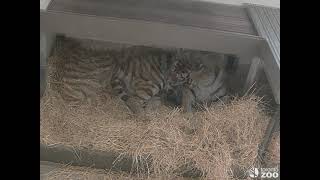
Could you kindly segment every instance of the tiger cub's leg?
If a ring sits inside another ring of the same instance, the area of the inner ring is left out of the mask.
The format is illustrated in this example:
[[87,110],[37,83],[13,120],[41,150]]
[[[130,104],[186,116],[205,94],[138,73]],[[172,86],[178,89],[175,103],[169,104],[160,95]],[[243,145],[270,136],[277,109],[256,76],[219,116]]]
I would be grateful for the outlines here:
[[133,114],[139,114],[144,111],[143,110],[145,105],[145,100],[144,102],[141,98],[134,96],[130,97],[129,96],[127,100],[125,100],[126,107],[127,106]]
[[197,130],[199,127],[199,122],[192,112],[192,107],[195,102],[195,97],[191,90],[187,88],[184,88],[182,91],[182,104],[183,116],[189,121],[189,125],[183,126],[182,128],[185,133],[190,134],[194,134]]
[[158,95],[160,90],[158,86],[154,83],[151,81],[147,81],[140,79],[137,80],[136,79],[132,85],[136,95],[136,98],[131,98],[127,101],[127,105],[133,107],[130,109],[134,109],[135,113],[140,113],[147,109],[149,110],[154,109],[160,105],[161,104],[160,99],[160,97],[155,96]]
[[157,110],[162,104],[161,97],[157,96],[155,96],[153,97],[147,101],[145,106],[145,110],[149,112]]
[[131,97],[128,95],[127,88],[125,82],[121,79],[123,75],[123,74],[120,70],[117,74],[112,77],[110,82],[113,94],[121,99],[126,105],[130,110],[131,112],[136,113],[138,112],[137,106],[138,107],[140,106],[136,105],[136,102],[139,102],[137,98]]
[[180,107],[182,103],[182,87],[171,87],[161,91],[159,95],[160,95],[161,103],[166,106],[169,107],[173,108]]
[[191,90],[188,88],[184,88],[182,91],[182,108],[183,112],[192,112],[192,106],[195,101],[195,97]]

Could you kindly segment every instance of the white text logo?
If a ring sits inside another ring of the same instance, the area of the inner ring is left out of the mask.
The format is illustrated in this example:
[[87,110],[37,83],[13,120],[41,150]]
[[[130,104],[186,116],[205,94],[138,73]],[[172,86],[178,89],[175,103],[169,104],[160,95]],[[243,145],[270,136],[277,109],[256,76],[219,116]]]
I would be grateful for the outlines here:
[[259,174],[261,178],[278,178],[279,176],[278,167],[275,168],[251,168],[248,172],[249,177],[254,178],[260,177],[259,176]]

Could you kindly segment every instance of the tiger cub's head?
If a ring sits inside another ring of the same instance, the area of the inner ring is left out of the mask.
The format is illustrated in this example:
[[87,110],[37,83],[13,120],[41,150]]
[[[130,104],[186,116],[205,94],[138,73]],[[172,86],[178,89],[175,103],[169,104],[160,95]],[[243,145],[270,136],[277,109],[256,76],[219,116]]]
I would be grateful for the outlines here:
[[188,80],[190,76],[191,70],[191,65],[188,63],[183,62],[179,60],[176,60],[171,66],[168,73],[167,80],[169,85],[172,86],[177,86],[185,84]]
[[175,87],[177,86],[188,85],[192,79],[190,75],[195,73],[200,72],[204,69],[204,65],[194,59],[180,58],[178,58],[174,60],[169,69],[169,71],[167,77],[167,81],[169,85]]

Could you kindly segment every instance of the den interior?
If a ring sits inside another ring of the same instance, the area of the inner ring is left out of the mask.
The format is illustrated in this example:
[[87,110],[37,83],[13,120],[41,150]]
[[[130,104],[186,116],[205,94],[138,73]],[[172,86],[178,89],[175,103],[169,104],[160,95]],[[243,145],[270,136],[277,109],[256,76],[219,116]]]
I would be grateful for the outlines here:
[[[60,35],[56,39],[51,51],[43,78],[41,88],[40,113],[41,117],[40,126],[40,143],[47,148],[62,147],[73,152],[77,152],[82,150],[92,152],[111,152],[116,157],[110,166],[109,170],[96,170],[89,171],[90,168],[72,167],[64,167],[58,170],[61,176],[57,177],[59,173],[52,173],[48,175],[58,179],[73,171],[75,175],[81,172],[91,177],[99,176],[109,178],[132,178],[151,177],[158,178],[165,177],[170,178],[190,176],[195,176],[207,179],[238,178],[250,167],[258,167],[258,148],[268,123],[274,112],[275,103],[273,99],[271,90],[263,70],[259,74],[259,78],[249,91],[242,91],[250,66],[249,61],[239,59],[236,70],[228,79],[226,83],[228,88],[227,94],[229,98],[227,101],[220,99],[192,113],[184,113],[179,106],[172,107],[159,103],[139,114],[133,114],[123,101],[113,95],[110,85],[112,62],[120,60],[111,54],[125,52],[134,45],[120,44],[84,39],[78,39]],[[280,134],[278,130],[274,135],[267,153],[267,164],[271,166],[280,164],[280,149],[279,144]],[[128,159],[127,168],[120,166],[115,168],[123,159]],[[168,51],[176,52],[176,49],[168,47],[151,47]],[[138,53],[131,56],[148,57],[148,51],[142,51],[142,55]],[[186,129],[193,129],[194,121],[197,125],[196,131],[191,132]],[[197,58],[201,59],[201,53],[205,54],[209,52],[194,52],[198,54]],[[83,159],[80,154],[74,153],[76,158]]]

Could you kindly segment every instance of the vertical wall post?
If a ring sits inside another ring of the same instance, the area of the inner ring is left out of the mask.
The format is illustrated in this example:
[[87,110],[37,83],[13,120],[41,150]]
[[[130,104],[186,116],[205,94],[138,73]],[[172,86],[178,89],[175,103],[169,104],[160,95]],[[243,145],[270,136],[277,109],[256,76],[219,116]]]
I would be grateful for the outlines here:
[[247,78],[243,88],[243,94],[247,93],[254,85],[257,81],[258,79],[263,66],[262,63],[261,59],[257,57],[254,57],[251,62],[250,68],[248,74],[247,73]]
[[40,29],[40,96],[41,98],[45,90],[47,82],[46,83],[47,71],[47,60],[51,52],[51,50],[55,41],[55,34],[51,34],[43,32]]

